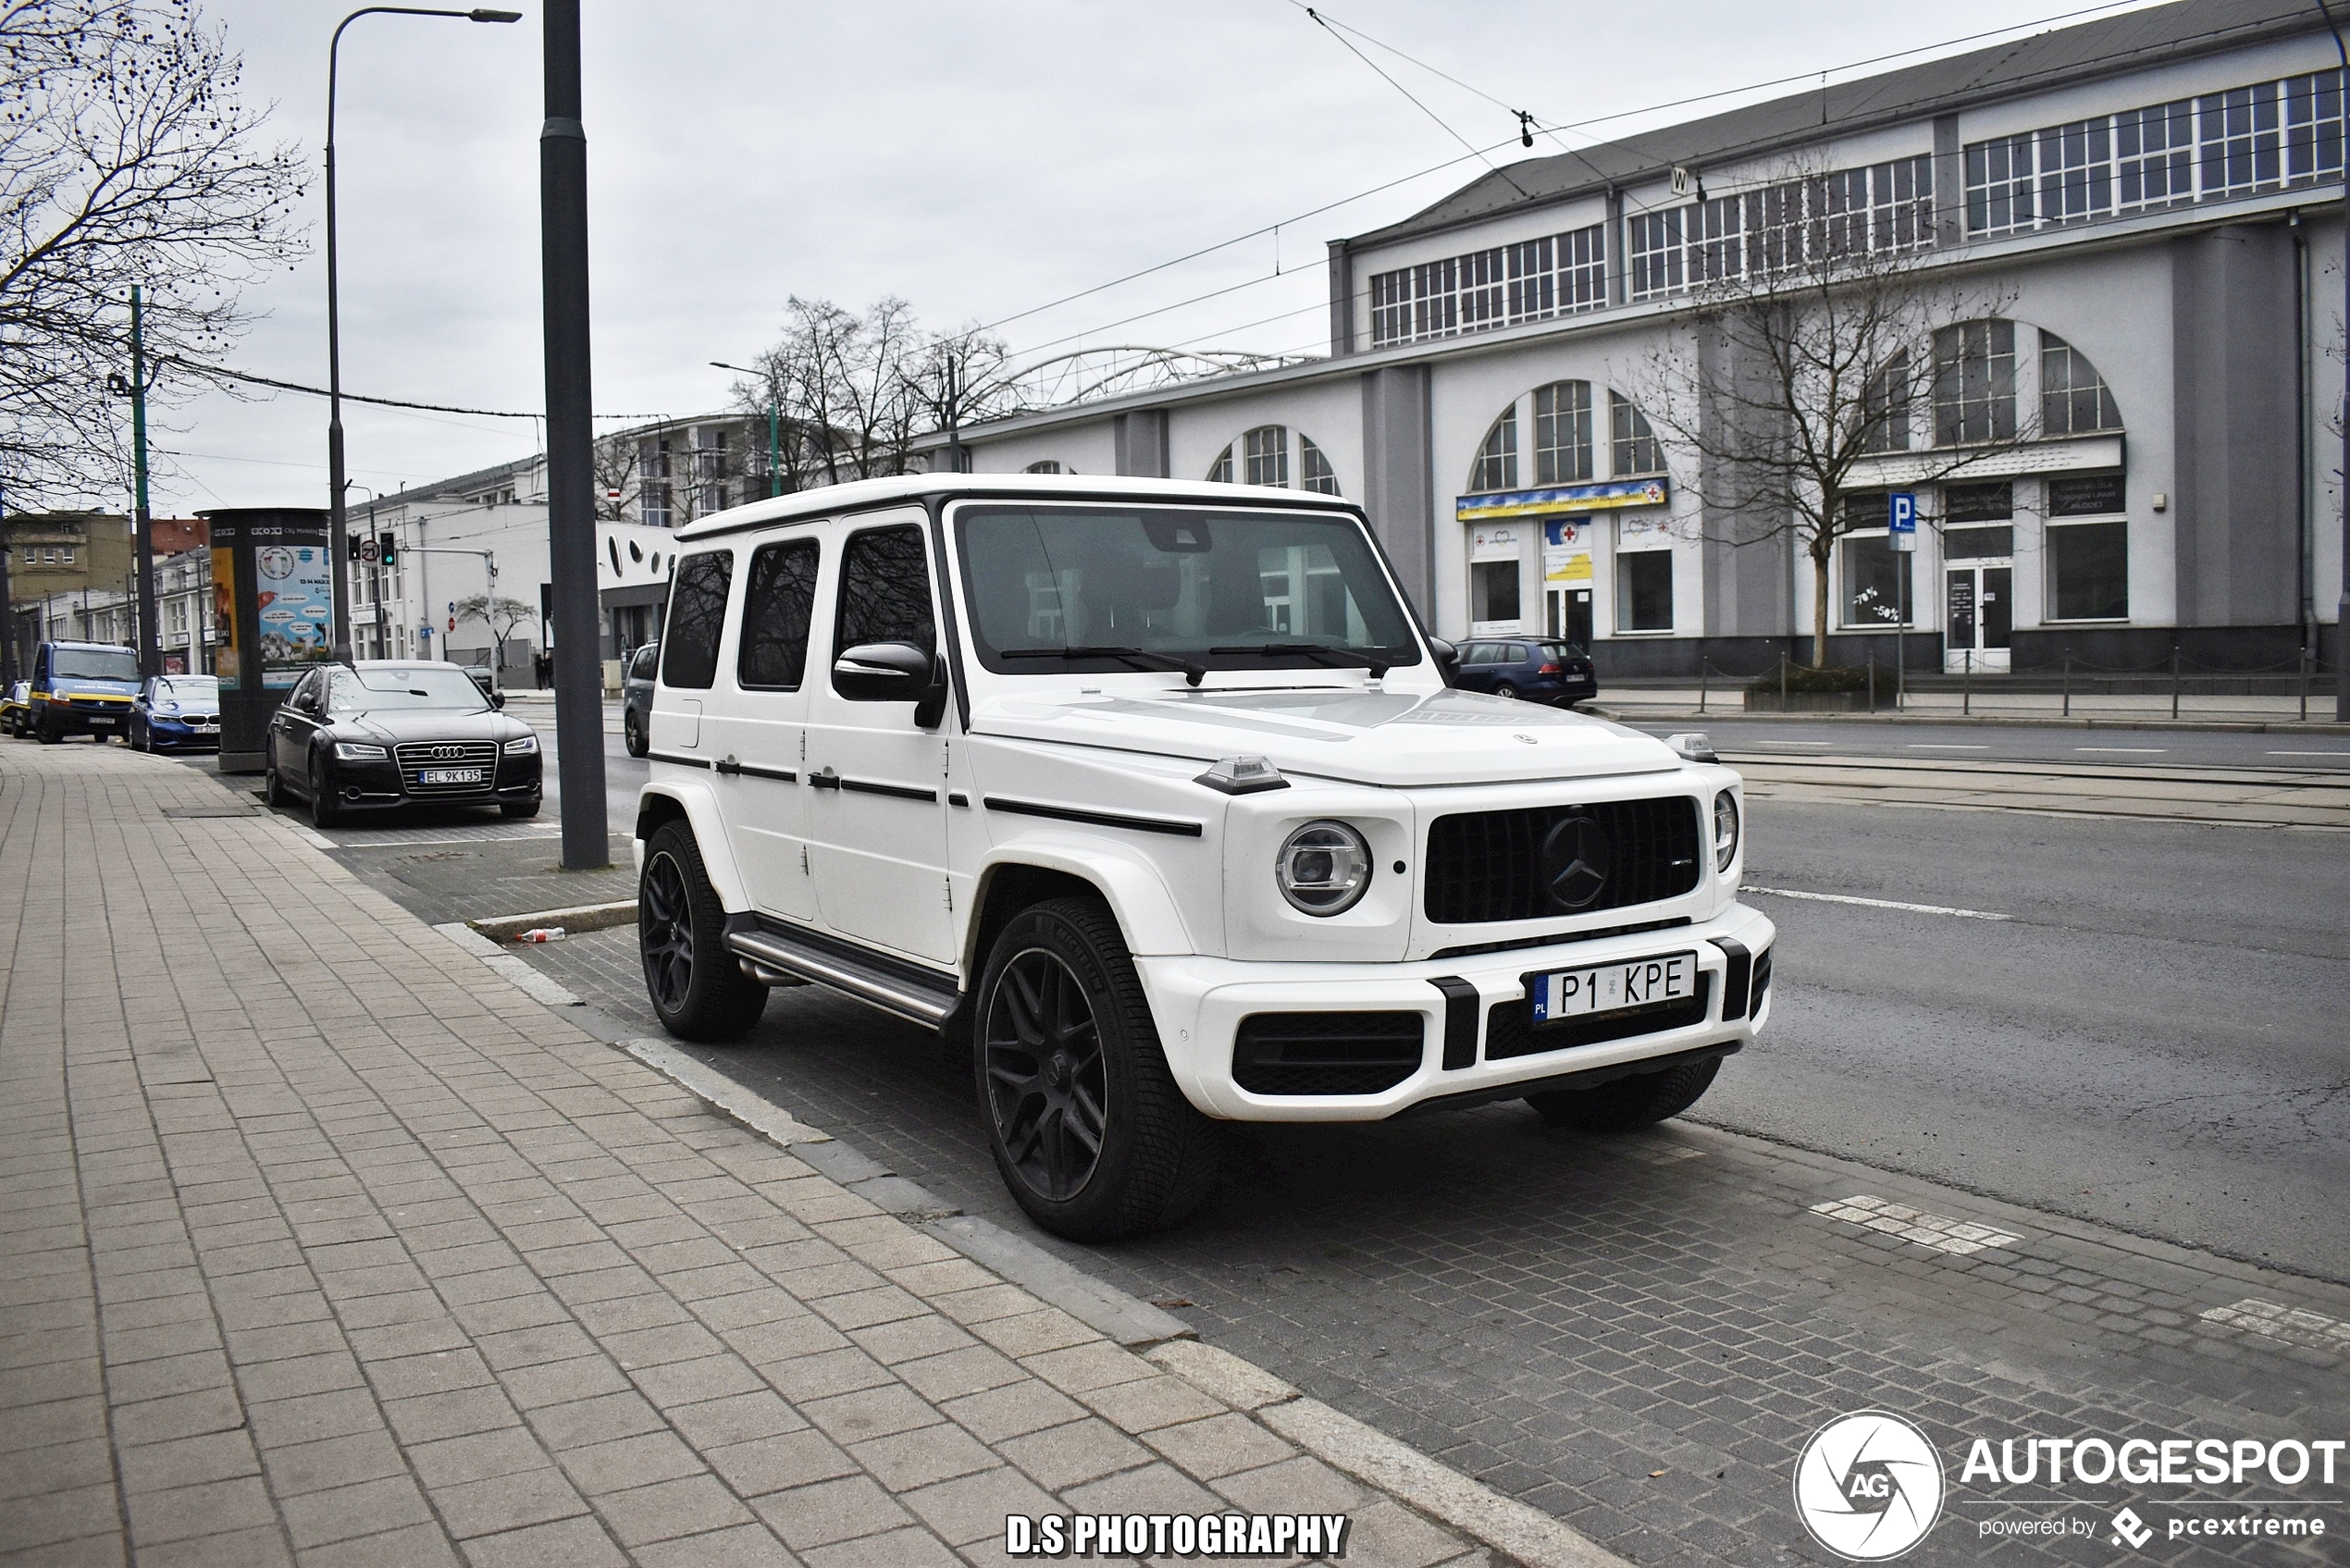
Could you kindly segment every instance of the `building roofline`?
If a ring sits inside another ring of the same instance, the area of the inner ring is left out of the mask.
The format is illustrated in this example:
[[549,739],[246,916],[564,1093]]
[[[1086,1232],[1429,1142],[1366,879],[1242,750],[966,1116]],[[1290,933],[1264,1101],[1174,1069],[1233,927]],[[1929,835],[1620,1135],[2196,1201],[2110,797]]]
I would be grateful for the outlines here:
[[1470,181],[1409,218],[1335,242],[1350,252],[1475,226],[1507,214],[1535,211],[1670,175],[1672,168],[1750,162],[1832,138],[1861,134],[2024,96],[2057,84],[2094,80],[2228,49],[2326,31],[2326,19],[2306,0],[2176,0],[2169,5],[2142,8],[1803,93],[1783,96],[1567,153],[1519,161]]

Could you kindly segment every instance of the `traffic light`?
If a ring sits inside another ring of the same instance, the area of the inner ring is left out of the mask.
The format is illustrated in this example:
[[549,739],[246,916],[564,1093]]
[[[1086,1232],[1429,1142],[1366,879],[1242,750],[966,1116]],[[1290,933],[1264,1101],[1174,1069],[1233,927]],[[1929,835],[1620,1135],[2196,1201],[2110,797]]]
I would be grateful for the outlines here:
[[395,564],[396,543],[394,535],[388,532],[377,536],[378,556],[379,563],[388,568]]

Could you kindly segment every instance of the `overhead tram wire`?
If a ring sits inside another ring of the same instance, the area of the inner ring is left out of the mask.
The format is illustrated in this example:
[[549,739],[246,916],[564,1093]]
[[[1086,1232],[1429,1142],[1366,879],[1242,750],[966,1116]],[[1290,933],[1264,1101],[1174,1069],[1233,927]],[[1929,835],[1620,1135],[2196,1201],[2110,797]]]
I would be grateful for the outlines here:
[[1305,15],[1404,96],[1431,120],[1485,164],[1488,168],[1529,201],[1532,196],[1505,171],[1385,70],[1323,18],[1315,8],[1297,0],[1291,0],[1304,11]]
[[[1158,263],[985,323],[973,330],[986,332],[1253,240],[1471,161],[1466,154]],[[2105,0],[2100,4],[1829,67],[1831,75],[2105,12],[2136,6],[2142,0]],[[1822,73],[1814,70],[1726,88],[1555,125],[1536,120],[1537,128],[1574,153],[1557,133],[1580,130],[1618,120],[1816,79]],[[1481,156],[1520,139],[1515,134],[1482,150]],[[1502,101],[1478,93],[1500,105]]]
[[[170,364],[202,377],[215,377],[320,397],[331,396],[328,389],[200,363],[177,356],[155,356],[157,364]],[[543,416],[538,413],[489,410],[369,396],[343,392],[344,401],[404,410],[508,419],[538,419]],[[598,419],[653,422],[671,417],[663,414],[611,414],[594,415]]]

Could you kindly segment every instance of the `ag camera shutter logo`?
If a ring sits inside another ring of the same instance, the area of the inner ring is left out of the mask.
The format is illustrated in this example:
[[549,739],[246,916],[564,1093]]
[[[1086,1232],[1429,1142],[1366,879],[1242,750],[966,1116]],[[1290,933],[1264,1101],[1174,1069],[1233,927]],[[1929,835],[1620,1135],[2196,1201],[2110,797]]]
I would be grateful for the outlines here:
[[1899,1556],[1922,1539],[1937,1519],[1944,1497],[1945,1479],[1938,1455],[1921,1429],[1899,1416],[1871,1410],[1837,1418],[1816,1431],[1799,1457],[1794,1484],[1794,1500],[1799,1516],[1813,1537],[1831,1552],[1851,1562],[1877,1562]]

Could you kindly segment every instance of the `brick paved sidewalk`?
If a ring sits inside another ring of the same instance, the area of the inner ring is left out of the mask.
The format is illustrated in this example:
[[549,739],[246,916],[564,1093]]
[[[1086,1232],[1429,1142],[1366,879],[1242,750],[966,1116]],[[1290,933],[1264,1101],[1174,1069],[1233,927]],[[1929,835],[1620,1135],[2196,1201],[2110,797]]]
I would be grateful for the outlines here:
[[0,1554],[9,1563],[431,1564],[919,1563],[997,1561],[1007,1512],[1352,1512],[1347,1562],[1425,1565],[1484,1553],[1303,1452],[1266,1424],[1119,1346],[834,1182],[520,993],[271,819],[189,769],[105,747],[0,747]]

